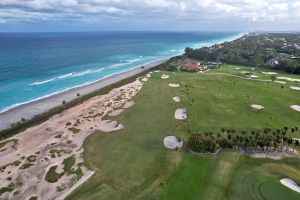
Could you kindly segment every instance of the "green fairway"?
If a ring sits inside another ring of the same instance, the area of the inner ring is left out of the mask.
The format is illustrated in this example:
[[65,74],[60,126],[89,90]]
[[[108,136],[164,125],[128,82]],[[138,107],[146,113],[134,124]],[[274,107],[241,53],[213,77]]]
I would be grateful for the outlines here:
[[[166,72],[153,73],[151,78],[146,82],[141,91],[134,99],[136,105],[114,118],[125,126],[122,130],[111,133],[97,132],[88,137],[84,143],[84,159],[87,166],[96,172],[95,175],[69,196],[67,199],[184,199],[299,199],[300,195],[280,184],[280,178],[290,178],[300,184],[300,158],[290,158],[277,161],[269,159],[255,159],[238,153],[228,152],[222,152],[216,155],[208,154],[201,156],[194,156],[183,149],[178,152],[165,149],[162,142],[164,137],[168,135],[181,136],[185,142],[189,135],[195,132],[206,131],[213,131],[213,133],[221,133],[221,128],[233,128],[238,131],[269,127],[276,128],[300,126],[300,113],[288,107],[293,104],[300,104],[300,91],[293,91],[288,87],[296,83],[289,83],[282,88],[281,84],[270,82],[249,80],[229,75],[238,73],[234,66],[226,66],[220,69],[211,70],[203,74],[196,73]],[[177,108],[187,108],[188,120],[180,121],[174,119],[174,113]],[[261,80],[270,80],[270,76],[260,73],[264,70],[254,69],[253,73],[259,75]],[[260,112],[250,109],[250,104],[260,104],[266,108]],[[182,101],[177,104],[171,98],[178,95],[182,97]],[[171,83],[181,83],[180,88],[172,88],[167,85]],[[164,80],[159,77],[164,73],[170,75],[169,79]],[[299,131],[292,136],[300,138]]]

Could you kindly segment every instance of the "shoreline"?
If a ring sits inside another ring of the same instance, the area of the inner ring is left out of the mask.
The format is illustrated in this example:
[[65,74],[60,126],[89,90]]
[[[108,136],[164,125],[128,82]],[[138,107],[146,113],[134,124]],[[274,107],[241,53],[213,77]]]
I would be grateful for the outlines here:
[[[140,65],[130,70],[109,76],[100,80],[96,81],[93,83],[81,86],[67,90],[63,92],[59,93],[43,98],[26,103],[15,107],[1,113],[0,114],[0,131],[10,127],[14,123],[20,122],[24,117],[27,121],[31,119],[35,116],[46,112],[56,107],[61,106],[63,101],[69,102],[78,98],[77,93],[83,96],[96,91],[104,88],[108,86],[119,82],[126,79],[142,73],[156,67],[161,64],[166,62],[174,56],[164,58],[153,62],[144,64],[145,65]],[[144,69],[141,69],[141,66],[144,66]]]

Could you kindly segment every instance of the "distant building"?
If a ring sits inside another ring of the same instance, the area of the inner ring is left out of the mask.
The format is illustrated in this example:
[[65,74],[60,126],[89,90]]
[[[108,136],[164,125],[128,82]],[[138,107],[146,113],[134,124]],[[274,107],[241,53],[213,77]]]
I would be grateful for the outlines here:
[[278,65],[279,63],[279,61],[275,58],[273,58],[267,61],[268,66],[269,65]]
[[194,72],[205,71],[207,70],[207,66],[205,65],[204,64],[204,63],[196,61],[188,60],[187,60],[185,64],[182,67],[181,65],[181,70],[186,71]]

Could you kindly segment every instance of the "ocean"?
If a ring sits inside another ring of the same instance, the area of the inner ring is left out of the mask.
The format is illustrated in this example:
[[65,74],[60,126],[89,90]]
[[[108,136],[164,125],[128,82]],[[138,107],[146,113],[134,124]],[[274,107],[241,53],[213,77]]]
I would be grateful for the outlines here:
[[180,54],[184,52],[185,47],[194,47],[208,46],[213,44],[231,40],[241,36],[237,33],[188,32],[85,32],[81,33],[0,33],[0,113],[20,105],[77,87],[88,84],[112,75],[126,71],[144,64],[168,57]]

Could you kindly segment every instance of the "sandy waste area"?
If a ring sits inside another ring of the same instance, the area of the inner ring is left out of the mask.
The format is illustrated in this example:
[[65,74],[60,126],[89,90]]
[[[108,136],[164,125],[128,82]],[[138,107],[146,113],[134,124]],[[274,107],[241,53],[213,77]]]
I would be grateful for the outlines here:
[[[18,134],[13,137],[1,142],[4,146],[0,150],[0,183],[1,187],[8,187],[12,191],[3,193],[0,197],[0,199],[15,199],[26,200],[32,197],[45,200],[58,199],[64,199],[66,196],[94,174],[94,172],[85,167],[82,154],[83,152],[82,144],[86,137],[98,130],[105,132],[110,132],[122,129],[123,125],[116,121],[111,120],[109,116],[115,116],[121,113],[126,109],[134,105],[133,97],[141,90],[143,83],[138,79],[131,83],[112,90],[107,94],[94,97],[59,114],[55,115],[48,120],[23,132]],[[52,183],[46,180],[46,175],[50,168],[56,172],[60,177],[57,181]],[[72,157],[76,159],[72,168],[71,172],[64,171],[65,166],[63,163],[64,159]]]

